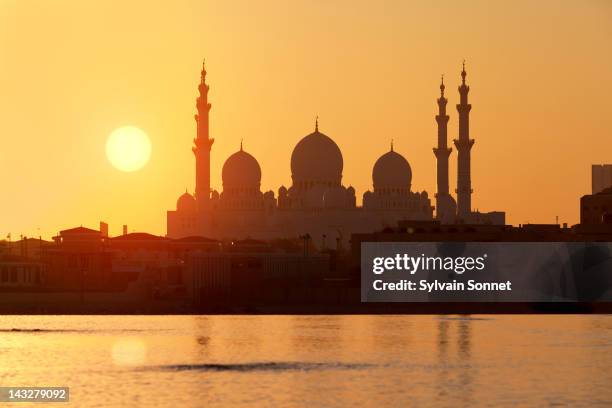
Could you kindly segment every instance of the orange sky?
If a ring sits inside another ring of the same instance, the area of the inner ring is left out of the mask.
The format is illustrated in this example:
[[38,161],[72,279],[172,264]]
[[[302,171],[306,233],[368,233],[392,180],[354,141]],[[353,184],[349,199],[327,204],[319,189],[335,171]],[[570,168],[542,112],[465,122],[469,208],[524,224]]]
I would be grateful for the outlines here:
[[[195,100],[201,60],[206,57],[211,101],[211,134],[216,139],[212,153],[212,186],[221,189],[220,170],[225,158],[239,148],[240,138],[262,166],[262,190],[274,189],[290,183],[289,157],[295,144],[313,129],[314,116],[320,115],[320,129],[338,142],[345,160],[343,183],[355,187],[359,198],[371,185],[371,170],[376,158],[388,150],[391,138],[413,167],[413,189],[435,193],[435,162],[432,148],[436,142],[436,102],[440,73],[445,73],[450,110],[449,139],[457,136],[457,89],[461,60],[466,57],[472,109],[470,134],[477,140],[472,152],[473,207],[483,211],[506,210],[509,223],[542,222],[577,222],[579,197],[590,192],[590,164],[612,162],[612,3],[605,1],[311,1],[132,1],[0,0],[0,152],[2,196],[0,203],[0,237],[23,234],[49,237],[60,229],[80,225],[96,227],[100,219],[110,223],[112,235],[118,233],[125,222],[133,230],[165,234],[165,210],[174,208],[177,195],[194,188],[194,160],[191,147],[195,131]],[[111,167],[105,156],[105,141],[111,131],[123,125],[136,125],[148,133],[152,142],[152,160],[141,172],[123,173]],[[451,158],[451,186],[456,184],[456,151]]]

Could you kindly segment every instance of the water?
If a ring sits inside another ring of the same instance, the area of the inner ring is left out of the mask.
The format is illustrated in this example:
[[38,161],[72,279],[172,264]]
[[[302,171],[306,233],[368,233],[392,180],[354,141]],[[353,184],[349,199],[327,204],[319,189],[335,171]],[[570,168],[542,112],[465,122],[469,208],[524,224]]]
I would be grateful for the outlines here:
[[612,404],[612,316],[548,316],[273,316],[0,316],[0,386],[69,386],[71,403],[65,404],[39,404],[35,406],[118,407],[180,407],[261,406],[305,407],[362,406],[550,406],[554,405],[587,406]]

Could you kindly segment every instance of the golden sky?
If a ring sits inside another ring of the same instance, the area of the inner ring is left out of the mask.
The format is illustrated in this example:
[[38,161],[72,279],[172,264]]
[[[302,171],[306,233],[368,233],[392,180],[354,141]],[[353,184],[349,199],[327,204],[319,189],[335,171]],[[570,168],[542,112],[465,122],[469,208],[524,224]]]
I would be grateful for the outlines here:
[[[313,130],[315,115],[320,116],[320,130],[336,140],[344,156],[343,182],[356,188],[359,202],[364,191],[371,187],[371,170],[376,158],[387,151],[392,138],[396,149],[408,159],[413,171],[413,189],[435,193],[436,100],[441,72],[445,74],[450,111],[449,139],[457,137],[457,88],[462,58],[466,58],[471,101],[471,136],[477,140],[472,152],[473,207],[482,211],[506,210],[509,223],[533,222],[579,222],[579,196],[590,192],[590,164],[612,162],[612,3],[607,1],[339,1],[134,1],[0,0],[0,153],[2,196],[0,203],[0,237],[24,235],[49,237],[61,229],[81,225],[96,227],[101,219],[109,222],[114,235],[127,223],[130,230],[165,234],[165,213],[185,189],[194,189],[194,159],[191,148],[195,130],[195,101],[202,58],[206,58],[211,102],[211,135],[216,139],[212,153],[212,186],[220,190],[222,164],[244,138],[244,148],[261,162],[263,191],[290,184],[289,159],[296,142]],[[105,140],[114,129],[126,125],[138,126],[152,138],[152,160],[139,172],[122,173],[111,166],[105,156]],[[456,183],[456,154],[452,152],[450,178],[453,190]]]

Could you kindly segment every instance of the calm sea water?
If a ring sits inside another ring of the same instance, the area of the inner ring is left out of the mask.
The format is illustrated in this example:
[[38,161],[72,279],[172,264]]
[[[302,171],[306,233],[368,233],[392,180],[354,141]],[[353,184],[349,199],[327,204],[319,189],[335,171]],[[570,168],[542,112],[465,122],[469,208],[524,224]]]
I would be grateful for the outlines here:
[[86,407],[161,407],[280,406],[284,407],[381,406],[550,406],[554,405],[587,406],[612,404],[612,316],[556,316],[250,316],[0,316],[0,386],[69,386],[71,402],[43,405]]

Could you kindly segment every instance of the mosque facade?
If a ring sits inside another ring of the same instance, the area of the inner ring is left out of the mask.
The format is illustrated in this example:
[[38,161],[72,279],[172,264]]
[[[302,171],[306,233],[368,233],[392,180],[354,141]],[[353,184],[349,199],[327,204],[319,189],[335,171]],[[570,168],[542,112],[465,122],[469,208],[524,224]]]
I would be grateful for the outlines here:
[[[291,155],[291,183],[289,187],[281,186],[275,195],[274,191],[261,192],[261,167],[257,160],[242,147],[225,161],[222,170],[222,192],[210,188],[210,157],[214,139],[210,137],[209,120],[211,105],[208,100],[209,87],[206,82],[206,71],[203,65],[196,104],[197,130],[193,148],[196,164],[196,185],[194,195],[186,192],[180,196],[175,209],[167,212],[167,236],[174,238],[201,236],[218,239],[268,239],[308,237],[324,246],[338,246],[348,242],[350,234],[374,232],[396,224],[401,220],[434,220],[434,207],[426,191],[413,191],[411,166],[404,156],[394,150],[393,146],[375,162],[372,172],[372,188],[363,194],[362,206],[357,206],[355,188],[343,184],[343,155],[334,140],[320,131],[317,120],[314,131],[298,141]],[[467,96],[464,68],[462,72],[464,93],[460,89],[461,103],[457,108],[465,124],[460,123],[459,139],[454,141],[459,153],[458,206],[448,190],[448,159],[451,153],[446,140],[446,125],[448,121],[443,82],[438,102],[438,146],[434,150],[438,163],[438,191],[436,195],[437,217],[444,223],[468,222],[473,223],[505,223],[503,213],[473,213],[469,207],[471,191],[469,170],[470,164],[469,151],[474,141],[469,139]]]

